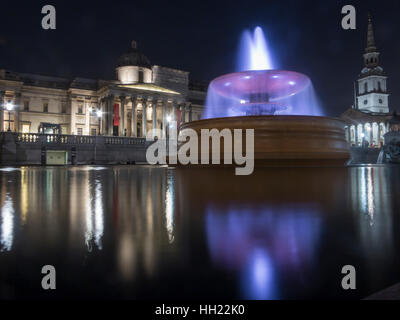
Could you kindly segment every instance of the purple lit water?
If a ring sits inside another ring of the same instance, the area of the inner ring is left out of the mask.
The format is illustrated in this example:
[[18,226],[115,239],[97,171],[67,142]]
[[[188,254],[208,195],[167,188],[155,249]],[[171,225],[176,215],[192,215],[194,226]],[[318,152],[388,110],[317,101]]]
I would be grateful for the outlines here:
[[243,33],[238,61],[238,72],[224,75],[213,80],[209,85],[206,102],[206,106],[203,118],[233,117],[238,116],[265,115],[306,115],[319,116],[323,115],[311,81],[307,76],[293,71],[276,70],[262,29],[257,27],[252,36],[248,30]]

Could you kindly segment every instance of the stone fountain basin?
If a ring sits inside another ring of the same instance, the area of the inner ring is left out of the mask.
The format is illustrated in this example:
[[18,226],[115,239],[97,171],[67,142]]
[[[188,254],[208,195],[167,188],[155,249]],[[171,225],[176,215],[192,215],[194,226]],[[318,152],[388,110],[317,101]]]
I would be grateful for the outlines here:
[[[231,129],[233,138],[233,129],[243,129],[243,150],[245,150],[245,129],[254,129],[254,157],[256,165],[263,165],[284,166],[288,165],[303,166],[318,166],[345,165],[350,157],[349,147],[345,138],[344,123],[342,120],[336,118],[315,116],[304,116],[290,115],[272,116],[267,115],[263,116],[248,116],[204,119],[183,124],[180,128],[181,131],[190,128],[196,131],[199,137],[201,136],[201,129],[217,129],[220,131],[226,128]],[[223,144],[221,140],[221,164],[223,161]],[[211,150],[208,151],[211,159]],[[200,149],[199,152],[207,152]]]

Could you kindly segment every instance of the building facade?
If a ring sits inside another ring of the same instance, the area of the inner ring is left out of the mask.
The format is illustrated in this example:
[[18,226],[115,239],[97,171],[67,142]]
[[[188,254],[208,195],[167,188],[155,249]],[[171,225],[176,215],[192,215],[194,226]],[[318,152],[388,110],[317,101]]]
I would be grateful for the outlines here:
[[137,49],[136,42],[132,41],[130,49],[118,58],[116,69],[116,80],[97,80],[80,78],[70,79],[14,72],[0,69],[0,131],[14,131],[26,133],[58,133],[76,135],[100,135],[138,137],[145,137],[148,130],[158,128],[165,132],[167,121],[175,120],[179,123],[200,119],[206,95],[206,86],[190,82],[188,72],[156,65],[152,65],[147,57]]
[[387,87],[387,77],[380,65],[379,58],[380,54],[376,48],[373,26],[370,14],[368,20],[367,43],[364,55],[363,53],[364,66],[358,78],[354,87],[354,103],[351,108],[345,111],[340,117],[346,122],[346,138],[351,146],[360,147],[380,148],[384,143],[384,136],[389,130],[389,121],[392,117],[389,111],[389,95]]

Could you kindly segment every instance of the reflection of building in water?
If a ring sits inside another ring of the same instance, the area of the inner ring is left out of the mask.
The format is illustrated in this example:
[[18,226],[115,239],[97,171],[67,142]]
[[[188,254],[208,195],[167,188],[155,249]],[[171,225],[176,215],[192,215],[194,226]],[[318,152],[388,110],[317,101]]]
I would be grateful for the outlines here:
[[208,208],[206,219],[207,240],[212,259],[218,264],[225,268],[242,271],[242,284],[246,299],[269,299],[278,298],[275,290],[277,273],[295,269],[296,274],[306,266],[312,265],[320,232],[321,221],[317,206],[296,204],[283,206],[235,209]]
[[[171,178],[168,179],[165,168],[152,168],[136,170],[126,170],[123,168],[115,168],[114,173],[118,180],[118,184],[114,184],[113,189],[118,188],[116,203],[114,201],[113,208],[117,205],[119,209],[118,216],[118,221],[115,221],[115,228],[119,235],[117,259],[121,275],[125,280],[133,279],[135,274],[135,270],[142,267],[147,275],[152,276],[156,270],[160,244],[165,243],[171,243],[174,237],[173,222],[173,194],[171,194]],[[130,176],[125,177],[126,173]]]

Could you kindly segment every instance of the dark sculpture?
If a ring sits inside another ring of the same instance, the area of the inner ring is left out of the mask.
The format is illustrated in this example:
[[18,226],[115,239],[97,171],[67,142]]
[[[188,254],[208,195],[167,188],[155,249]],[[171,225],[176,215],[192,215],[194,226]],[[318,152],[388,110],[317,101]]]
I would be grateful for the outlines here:
[[381,151],[382,159],[378,159],[378,162],[383,163],[396,163],[400,164],[400,117],[394,111],[392,118],[389,122],[390,127],[390,131],[384,135],[385,143]]

